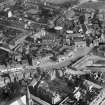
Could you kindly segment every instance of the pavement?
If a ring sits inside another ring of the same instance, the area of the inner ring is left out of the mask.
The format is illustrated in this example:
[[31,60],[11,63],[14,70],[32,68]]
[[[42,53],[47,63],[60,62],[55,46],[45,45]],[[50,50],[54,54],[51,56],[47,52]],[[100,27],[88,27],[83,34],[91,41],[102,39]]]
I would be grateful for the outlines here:
[[38,64],[38,66],[37,65],[35,61],[33,61],[33,63],[34,67],[39,67],[46,70],[49,69],[58,69],[65,66],[69,65],[72,61],[74,61],[79,58],[88,54],[91,50],[91,48],[88,47],[84,48],[79,48],[75,51],[73,51],[73,56],[69,56],[71,57],[67,56],[70,54],[63,56],[65,59],[59,62],[58,61],[56,62],[50,60],[49,57],[40,59],[40,60],[37,61],[41,63]]
[[[58,69],[62,67],[64,67],[68,65],[73,61],[77,60],[79,58],[88,54],[91,50],[91,48],[87,47],[86,48],[82,48],[81,50],[81,48],[76,51],[73,51],[73,55],[72,56],[68,56],[69,54],[69,53],[66,55],[61,57],[66,58],[64,59],[63,60],[54,62],[55,61],[50,60],[51,55],[49,55],[49,56],[37,59],[33,59],[33,66],[30,67],[29,65],[29,68],[34,68],[34,69],[38,67],[40,67],[40,68],[45,70],[54,69]],[[21,65],[19,66],[17,67],[19,68],[15,67],[16,71],[20,71],[21,68],[25,68]],[[9,69],[7,70],[0,70],[2,71],[5,72],[3,71],[8,72],[9,70]],[[12,73],[14,68],[13,66],[13,69],[10,69]],[[23,72],[23,69],[22,70]]]

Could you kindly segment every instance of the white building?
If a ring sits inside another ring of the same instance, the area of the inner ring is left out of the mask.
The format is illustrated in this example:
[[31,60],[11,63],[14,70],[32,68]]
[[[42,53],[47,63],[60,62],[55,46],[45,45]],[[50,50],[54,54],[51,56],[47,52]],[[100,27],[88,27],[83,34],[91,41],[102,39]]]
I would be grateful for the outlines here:
[[10,104],[11,105],[26,105],[26,96],[23,96],[21,97],[17,100]]
[[86,46],[86,41],[76,41],[75,44],[75,48],[85,48]]

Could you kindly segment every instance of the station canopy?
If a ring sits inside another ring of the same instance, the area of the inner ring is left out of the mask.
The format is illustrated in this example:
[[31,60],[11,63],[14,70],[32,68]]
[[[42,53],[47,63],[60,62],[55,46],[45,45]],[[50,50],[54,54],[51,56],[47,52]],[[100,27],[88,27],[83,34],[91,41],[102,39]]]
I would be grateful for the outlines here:
[[55,4],[60,5],[67,2],[71,2],[73,0],[47,0],[45,1],[53,4]]
[[104,9],[105,7],[105,1],[95,1],[97,2],[93,1],[87,1],[89,2],[85,2],[77,6],[79,7],[76,8],[85,8],[96,9],[101,10],[99,9]]

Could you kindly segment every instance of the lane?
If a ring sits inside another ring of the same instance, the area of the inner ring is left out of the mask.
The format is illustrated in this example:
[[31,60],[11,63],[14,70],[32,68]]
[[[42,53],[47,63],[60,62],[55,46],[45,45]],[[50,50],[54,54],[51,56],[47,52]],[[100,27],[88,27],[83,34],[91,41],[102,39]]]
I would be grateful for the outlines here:
[[[2,72],[7,72],[11,71],[9,72],[20,71],[24,71],[24,68],[30,68],[37,69],[35,68],[39,67],[43,70],[47,70],[58,69],[60,68],[68,65],[74,60],[74,61],[80,57],[83,56],[87,55],[91,50],[91,48],[87,48],[89,47],[85,48],[81,49],[83,50],[80,49],[75,52],[74,50],[73,56],[69,57],[68,55],[70,54],[63,56],[65,59],[66,60],[61,60],[60,62],[56,62],[52,61],[49,59],[50,55],[46,57],[42,58],[38,59],[40,60],[36,59],[33,59],[33,66],[25,66],[27,65],[23,66],[25,64],[15,67],[8,69],[7,67],[5,70],[3,69],[0,70]],[[41,63],[38,64],[36,63],[37,61]]]

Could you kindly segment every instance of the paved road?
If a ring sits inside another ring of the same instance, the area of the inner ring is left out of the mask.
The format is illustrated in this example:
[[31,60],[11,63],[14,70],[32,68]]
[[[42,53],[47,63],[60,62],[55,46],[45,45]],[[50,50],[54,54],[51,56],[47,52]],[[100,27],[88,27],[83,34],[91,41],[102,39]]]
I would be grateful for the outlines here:
[[[34,60],[34,66],[31,67],[29,66],[26,67],[32,68],[36,69],[34,68],[38,67],[42,68],[41,69],[46,71],[47,69],[48,71],[54,69],[58,69],[62,67],[64,67],[70,64],[72,60],[73,61],[74,59],[74,61],[80,57],[83,56],[87,55],[91,50],[91,48],[87,48],[89,47],[85,48],[79,48],[76,52],[75,50],[72,57],[68,57],[68,55],[62,56],[66,58],[66,59],[60,62],[54,62],[49,59],[50,56],[42,58],[41,60],[41,58],[38,60]],[[23,71],[27,73],[29,72],[25,69],[24,68],[25,67],[21,67],[23,66],[21,64],[19,69],[18,71],[21,72],[22,71],[23,73]],[[36,62],[37,61],[41,62],[37,67]],[[14,67],[13,70],[13,71],[10,72],[10,74],[14,73]],[[5,73],[9,71],[12,70],[12,69],[9,70],[9,68],[6,72],[5,70]],[[0,81],[1,83],[1,85],[3,81],[4,80]],[[24,69],[20,69],[21,68],[23,68]],[[3,74],[1,73],[0,73],[1,75]],[[15,70],[17,71],[17,69]],[[30,72],[30,69],[29,70]],[[4,73],[4,70],[3,71]],[[25,70],[27,71],[24,71]]]
[[[63,56],[67,59],[60,61],[62,62],[54,62],[48,59],[50,58],[46,57],[48,58],[44,58],[38,61],[40,62],[39,67],[43,69],[49,69],[56,68],[60,68],[66,66],[72,62],[70,61],[73,61],[74,59],[74,61],[80,57],[87,55],[91,50],[91,48],[87,47],[85,48],[80,48],[76,50],[78,51],[74,51],[73,56],[69,57],[67,56],[69,55]],[[34,67],[36,67],[37,66],[35,61],[34,63]],[[43,60],[44,59],[46,60]]]
[[[46,70],[47,69],[60,68],[66,66],[72,62],[70,61],[73,61],[74,59],[74,61],[80,57],[87,55],[91,50],[91,48],[87,48],[89,47],[85,48],[82,48],[81,50],[81,48],[76,51],[73,52],[73,56],[70,56],[69,58],[68,54],[62,57],[66,59],[59,61],[61,62],[56,61],[58,62],[51,61],[49,58],[51,55],[48,56],[43,58],[37,59],[39,60],[35,59],[33,61],[33,65],[35,65],[30,68],[32,68],[36,69],[34,68],[39,67]],[[37,61],[41,63],[38,65],[36,63]],[[21,66],[20,66],[21,68],[23,67]]]

